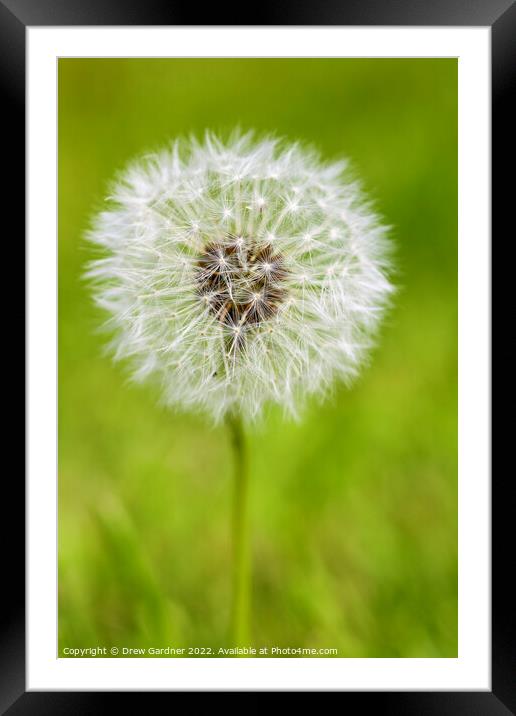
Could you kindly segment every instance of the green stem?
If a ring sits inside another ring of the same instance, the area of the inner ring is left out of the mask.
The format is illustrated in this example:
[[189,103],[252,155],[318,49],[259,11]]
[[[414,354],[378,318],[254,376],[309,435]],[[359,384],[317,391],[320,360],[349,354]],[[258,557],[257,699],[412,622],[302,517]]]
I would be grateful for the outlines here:
[[249,504],[248,503],[249,481],[244,432],[240,418],[232,414],[226,419],[230,431],[235,462],[234,469],[233,512],[232,517],[233,558],[232,634],[232,645],[240,647],[249,645],[250,572],[248,545]]

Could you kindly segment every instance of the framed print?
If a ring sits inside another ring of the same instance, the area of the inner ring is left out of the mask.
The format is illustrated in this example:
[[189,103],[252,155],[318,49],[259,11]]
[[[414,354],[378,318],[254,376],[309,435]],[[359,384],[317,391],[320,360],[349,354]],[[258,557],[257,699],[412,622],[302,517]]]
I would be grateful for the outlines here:
[[514,72],[515,5],[433,8],[425,4],[307,9],[269,18],[270,24],[190,25],[186,13],[156,5],[11,2],[0,4],[2,79],[12,171],[5,204],[26,216],[27,338],[27,463],[25,491],[18,476],[5,484],[18,527],[7,532],[10,607],[2,625],[2,706],[9,714],[102,713],[108,699],[185,692],[338,692],[345,706],[361,699],[389,713],[510,713],[516,709],[507,567],[509,480],[497,478],[491,468],[491,227],[501,235],[510,201],[502,173],[508,162],[509,98]]

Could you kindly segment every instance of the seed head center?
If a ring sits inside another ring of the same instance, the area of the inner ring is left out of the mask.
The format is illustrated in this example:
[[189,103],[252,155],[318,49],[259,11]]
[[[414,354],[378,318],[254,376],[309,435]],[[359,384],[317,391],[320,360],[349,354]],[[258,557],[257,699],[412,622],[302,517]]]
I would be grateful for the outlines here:
[[208,243],[198,260],[196,270],[197,292],[208,305],[210,310],[223,325],[239,333],[244,329],[257,327],[274,316],[287,295],[285,284],[287,273],[283,256],[267,242],[260,243],[229,235],[222,240]]

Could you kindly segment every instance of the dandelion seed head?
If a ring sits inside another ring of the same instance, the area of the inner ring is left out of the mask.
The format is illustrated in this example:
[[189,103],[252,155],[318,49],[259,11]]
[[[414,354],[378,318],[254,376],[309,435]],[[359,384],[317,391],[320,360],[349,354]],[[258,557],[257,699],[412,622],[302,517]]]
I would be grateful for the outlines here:
[[249,421],[258,419],[267,403],[280,403],[290,415],[298,415],[308,395],[325,396],[337,379],[348,383],[355,378],[369,350],[393,288],[390,281],[390,243],[386,229],[363,196],[359,183],[349,178],[345,163],[323,163],[315,151],[268,137],[257,141],[252,134],[236,135],[225,142],[208,132],[202,140],[175,141],[168,149],[135,161],[122,173],[112,189],[107,208],[96,216],[87,238],[102,250],[102,257],[90,262],[87,274],[92,282],[96,302],[110,314],[106,325],[112,333],[111,349],[115,358],[129,361],[135,380],[159,380],[164,402],[173,407],[203,410],[218,421],[231,410]]

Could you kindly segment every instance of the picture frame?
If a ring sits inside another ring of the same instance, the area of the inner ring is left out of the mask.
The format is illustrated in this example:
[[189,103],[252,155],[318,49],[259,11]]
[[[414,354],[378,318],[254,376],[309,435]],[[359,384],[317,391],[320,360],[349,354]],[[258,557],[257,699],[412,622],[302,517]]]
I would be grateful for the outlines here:
[[[403,2],[321,3],[316,7],[298,6],[293,10],[276,8],[267,19],[269,25],[338,26],[478,26],[491,28],[492,64],[492,237],[507,233],[511,207],[511,185],[505,179],[509,171],[511,136],[514,120],[509,108],[516,71],[516,4],[509,2],[477,1],[474,5],[455,0],[447,3]],[[4,116],[10,152],[9,179],[5,186],[4,203],[25,217],[25,132],[25,43],[27,28],[39,26],[133,25],[138,26],[170,25],[188,26],[193,12],[158,2],[81,2],[70,0],[65,4],[50,0],[0,0],[1,95],[8,110]],[[339,691],[344,708],[369,706],[393,714],[466,714],[479,713],[496,716],[516,712],[516,690],[514,680],[514,667],[516,663],[516,637],[510,588],[510,547],[513,541],[509,511],[514,488],[508,475],[492,471],[492,598],[491,691]],[[0,707],[8,714],[37,714],[99,713],[113,709],[114,698],[142,699],[149,695],[166,699],[172,695],[157,692],[107,694],[88,691],[26,691],[25,560],[25,485],[18,467],[4,483],[4,504],[8,505],[13,525],[4,525],[6,550],[4,569],[8,585],[4,592],[7,602],[2,614],[0,653]],[[18,245],[23,247],[22,222],[13,227]]]

